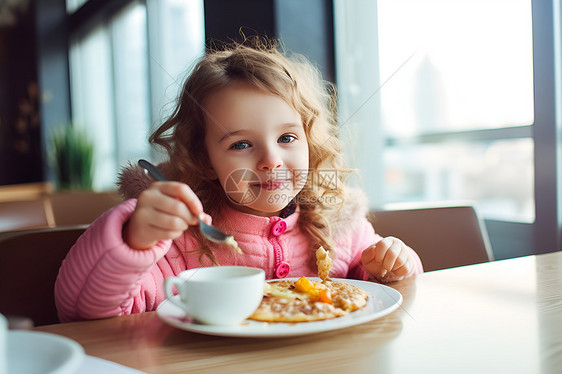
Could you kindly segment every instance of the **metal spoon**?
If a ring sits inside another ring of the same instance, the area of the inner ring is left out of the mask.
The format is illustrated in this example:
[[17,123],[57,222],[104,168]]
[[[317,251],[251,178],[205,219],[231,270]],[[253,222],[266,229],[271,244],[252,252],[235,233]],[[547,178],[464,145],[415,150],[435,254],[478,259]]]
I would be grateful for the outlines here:
[[[220,243],[224,243],[235,249],[238,253],[242,254],[243,253],[232,235],[229,235],[221,231],[215,227],[206,223],[198,216],[200,230],[203,235],[210,240],[214,242]],[[153,178],[159,181],[168,181],[153,164],[141,158],[138,162],[140,166],[144,168]]]

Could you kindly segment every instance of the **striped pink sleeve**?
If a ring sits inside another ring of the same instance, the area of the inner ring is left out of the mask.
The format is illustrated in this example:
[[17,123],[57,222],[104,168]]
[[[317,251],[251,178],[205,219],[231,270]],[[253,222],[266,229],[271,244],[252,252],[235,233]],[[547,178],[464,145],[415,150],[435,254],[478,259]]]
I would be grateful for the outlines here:
[[170,240],[159,242],[154,248],[146,250],[135,250],[127,246],[122,237],[122,232],[124,225],[130,217],[136,205],[136,200],[132,199],[125,202],[105,213],[94,222],[90,226],[71,249],[62,264],[55,285],[55,299],[60,321],[67,321],[102,318],[145,311],[148,304],[153,305],[158,286],[162,282],[164,275],[156,263],[166,254],[171,244]]

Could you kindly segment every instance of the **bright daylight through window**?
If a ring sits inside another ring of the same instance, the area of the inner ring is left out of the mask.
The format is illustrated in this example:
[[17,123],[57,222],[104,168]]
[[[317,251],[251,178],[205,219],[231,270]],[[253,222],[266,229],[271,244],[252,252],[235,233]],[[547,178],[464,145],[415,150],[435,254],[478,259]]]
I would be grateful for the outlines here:
[[[358,97],[354,101],[344,97],[343,113],[350,117],[358,107],[367,101],[372,101],[371,115],[366,119],[380,124],[348,124],[356,127],[356,131],[373,138],[385,134],[379,147],[354,147],[360,152],[367,152],[370,156],[355,154],[359,167],[363,172],[370,164],[360,162],[382,156],[383,175],[376,185],[382,186],[370,198],[379,205],[401,202],[464,200],[474,202],[483,217],[510,221],[533,222],[535,217],[532,125],[534,121],[533,92],[532,20],[530,0],[379,0],[370,10],[377,14],[376,41],[364,36],[363,45],[374,45],[376,52],[375,73],[366,71],[364,75],[377,73],[376,87],[369,87],[357,79],[349,78],[354,89],[348,94],[344,89],[340,94]],[[349,20],[348,25],[336,32],[349,33]]]

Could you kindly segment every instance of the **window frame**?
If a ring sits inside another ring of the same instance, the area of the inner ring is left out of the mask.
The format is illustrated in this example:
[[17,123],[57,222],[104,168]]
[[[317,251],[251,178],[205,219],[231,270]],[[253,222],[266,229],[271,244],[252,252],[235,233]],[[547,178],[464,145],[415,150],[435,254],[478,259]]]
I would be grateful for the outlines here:
[[533,31],[534,94],[535,116],[533,127],[535,166],[535,200],[536,218],[533,227],[534,244],[532,253],[543,253],[560,250],[562,206],[560,196],[562,188],[561,148],[561,117],[560,104],[556,99],[562,97],[562,91],[560,85],[561,62],[560,49],[562,40],[560,30],[561,13],[559,0],[550,1],[544,0],[532,0]]

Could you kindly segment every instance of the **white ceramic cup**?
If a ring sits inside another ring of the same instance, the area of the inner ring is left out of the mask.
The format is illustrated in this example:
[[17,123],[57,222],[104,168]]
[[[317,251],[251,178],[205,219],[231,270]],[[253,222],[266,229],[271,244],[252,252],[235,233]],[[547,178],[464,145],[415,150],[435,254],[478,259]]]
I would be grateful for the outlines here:
[[7,346],[8,324],[7,319],[4,315],[0,314],[0,374],[7,374]]
[[[165,278],[164,285],[165,294],[168,300],[182,309],[191,317],[201,323],[213,325],[234,325],[243,321],[257,309],[262,299],[265,280],[265,274],[262,269],[242,266],[219,266],[192,269],[181,272],[177,277]],[[178,295],[174,297],[173,286],[177,287]]]

